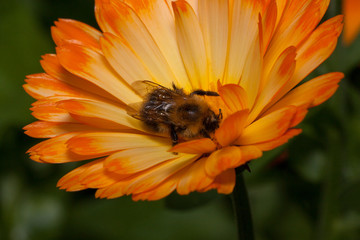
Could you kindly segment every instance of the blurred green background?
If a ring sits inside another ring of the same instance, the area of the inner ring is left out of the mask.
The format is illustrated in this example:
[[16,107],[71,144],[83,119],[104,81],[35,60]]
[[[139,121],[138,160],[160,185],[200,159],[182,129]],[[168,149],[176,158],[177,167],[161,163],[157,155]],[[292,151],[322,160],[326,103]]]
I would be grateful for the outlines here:
[[[0,4],[0,108],[2,112],[0,119],[0,240],[40,240],[85,239],[89,240],[142,239],[205,239],[209,240],[224,239],[236,240],[236,231],[229,197],[210,192],[181,197],[174,194],[166,199],[154,202],[133,202],[127,197],[111,200],[96,200],[91,190],[68,194],[55,188],[57,180],[76,166],[71,164],[48,165],[32,162],[25,154],[26,149],[40,141],[23,135],[22,127],[33,121],[29,108],[33,100],[23,92],[22,86],[25,75],[42,71],[39,62],[41,55],[55,52],[50,33],[50,27],[57,18],[70,18],[82,21],[96,27],[93,11],[93,0],[2,0]],[[332,240],[360,240],[360,37],[352,45],[345,47],[341,42],[332,57],[319,67],[311,76],[333,71],[342,71],[347,75],[334,97],[326,103],[310,111],[302,126],[304,132],[286,145],[268,153],[262,158],[251,163],[252,172],[245,174],[250,196],[257,240],[300,240],[309,239]],[[339,14],[341,10],[339,1],[333,1],[325,18]]]

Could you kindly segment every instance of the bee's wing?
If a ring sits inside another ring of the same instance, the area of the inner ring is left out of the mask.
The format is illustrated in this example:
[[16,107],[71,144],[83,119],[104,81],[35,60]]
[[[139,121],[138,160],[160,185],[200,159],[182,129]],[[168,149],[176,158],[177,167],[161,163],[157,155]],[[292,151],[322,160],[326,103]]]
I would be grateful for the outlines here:
[[179,95],[179,92],[173,90],[169,88],[167,88],[161,85],[151,81],[147,80],[138,80],[140,81],[136,81],[131,84],[132,88],[142,97],[144,98],[150,93],[157,89],[163,89],[164,91],[171,92],[172,95]]
[[142,119],[140,115],[140,110],[143,104],[143,102],[136,102],[138,103],[134,103],[128,104],[126,108],[127,114],[139,120],[143,120]]

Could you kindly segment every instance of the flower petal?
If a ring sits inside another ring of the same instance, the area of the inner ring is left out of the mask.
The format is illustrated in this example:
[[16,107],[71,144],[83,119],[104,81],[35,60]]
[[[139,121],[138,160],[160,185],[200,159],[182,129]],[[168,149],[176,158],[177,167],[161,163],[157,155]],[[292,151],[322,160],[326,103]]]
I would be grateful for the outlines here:
[[342,30],[343,24],[342,25],[343,16],[337,16],[326,21],[319,26],[309,37],[298,49],[298,54],[296,59],[297,65],[291,85],[286,88],[287,90],[292,88],[297,84],[324,61],[329,57],[334,50],[336,46],[338,38]]
[[191,81],[192,87],[195,89],[199,88],[207,90],[207,86],[209,85],[208,78],[207,60],[203,37],[201,31],[198,19],[190,5],[186,1],[177,1],[171,3],[173,8],[175,17],[176,33],[179,49],[188,75]]
[[197,159],[196,155],[187,154],[175,159],[168,161],[156,166],[151,169],[147,170],[143,173],[139,174],[139,176],[129,182],[123,190],[128,194],[132,194],[147,191],[155,187],[172,175],[192,163]]
[[228,1],[216,0],[212,1],[199,1],[199,19],[202,32],[205,44],[207,55],[209,62],[210,66],[210,82],[215,82],[223,79],[223,74],[225,67],[227,53],[228,33],[228,21],[229,17],[228,14],[229,10]]
[[234,144],[243,145],[248,145],[271,140],[279,137],[285,133],[290,126],[292,120],[298,108],[291,106],[285,107],[281,109],[271,113],[257,120],[250,125],[244,129],[243,133]]
[[154,166],[167,160],[173,159],[179,157],[173,153],[167,152],[170,146],[156,146],[150,147],[134,148],[121,151],[113,154],[108,157],[105,162],[105,168],[112,172],[124,175],[129,174],[133,174],[144,170]]
[[110,99],[114,101],[118,101],[119,100],[98,86],[85,79],[76,76],[71,73],[64,68],[59,62],[58,57],[54,54],[47,54],[41,57],[44,59],[40,61],[41,65],[45,72],[54,78],[69,85],[69,86],[73,86],[80,89],[84,92],[89,92],[95,95],[98,95],[105,98]]
[[235,186],[236,180],[236,178],[235,169],[229,169],[216,176],[216,177],[212,184],[211,184],[207,187],[201,190],[204,191],[204,192],[213,189],[217,189],[217,192],[220,194],[228,194],[232,193]]
[[[101,28],[104,32],[108,32],[126,40],[129,46],[133,49],[144,64],[147,67],[154,79],[157,79],[159,83],[167,87],[170,87],[172,82],[179,83],[176,77],[171,70],[167,62],[159,48],[146,27],[133,10],[128,5],[121,1],[109,0],[105,1],[101,0],[96,0],[96,14],[97,20]],[[180,87],[188,87],[185,83],[185,86]]]
[[215,133],[216,139],[219,144],[223,146],[227,146],[233,143],[242,133],[249,114],[249,112],[246,108],[246,110],[239,111],[226,118],[222,123],[219,129],[217,129]]
[[231,112],[234,112],[243,110],[247,108],[248,107],[247,100],[247,95],[245,90],[240,86],[236,84],[227,84],[223,86],[219,85],[218,90],[219,94],[224,102]]
[[225,84],[230,83],[239,83],[241,77],[244,69],[245,64],[249,55],[250,50],[256,39],[258,34],[258,16],[262,7],[261,1],[257,0],[235,0],[230,2],[231,4],[229,9],[230,15],[230,37],[229,41],[228,62],[223,83]]
[[288,142],[289,139],[295,136],[300,134],[303,131],[300,129],[290,129],[281,136],[277,138],[276,139],[261,143],[256,143],[258,144],[252,145],[257,147],[262,151],[268,151],[280,146]]
[[101,32],[90,26],[81,22],[75,20],[69,19],[60,19],[55,22],[56,28],[55,26],[51,28],[52,37],[57,46],[64,45],[62,44],[69,43],[76,44],[94,48],[94,50],[100,50],[99,41],[101,36]]
[[[175,23],[172,9],[169,2],[164,0],[141,1],[135,0],[124,0],[124,2],[130,6],[134,10],[138,16],[142,21],[146,27],[162,53],[169,65],[177,80],[173,81],[178,84],[182,82],[181,87],[184,87],[187,91],[190,84],[182,60],[178,47],[176,38],[175,27]],[[194,5],[198,5],[195,2]]]
[[275,63],[268,76],[264,76],[263,79],[261,93],[259,95],[254,108],[250,113],[249,122],[252,122],[260,113],[276,96],[286,84],[290,79],[293,75],[295,68],[296,64],[295,60],[296,54],[296,47],[289,47],[281,54]]
[[242,155],[241,151],[239,147],[231,146],[229,146],[216,151],[211,154],[207,159],[205,164],[205,168],[206,172],[209,176],[214,177],[221,173],[222,172],[230,168],[233,168],[239,166],[243,163],[245,163],[246,162],[242,162]]
[[324,102],[332,96],[335,92],[338,87],[338,84],[345,74],[338,72],[333,72],[335,73],[330,73],[322,75],[311,80],[303,84],[296,88],[291,91],[286,95],[277,103],[267,111],[268,113],[282,108],[289,105],[300,106],[306,104],[310,104],[309,107],[313,107],[318,105]]
[[39,143],[28,150],[27,153],[29,153],[31,159],[35,161],[41,162],[52,163],[62,163],[78,161],[87,159],[95,157],[99,157],[95,154],[89,154],[86,156],[82,156],[68,150],[67,141],[80,133],[74,132],[62,135],[47,140]]
[[127,149],[147,147],[160,147],[166,145],[167,142],[166,139],[153,136],[149,136],[138,134],[131,133],[113,132],[95,132],[89,133],[81,134],[75,137],[68,141],[68,147],[71,151],[80,155],[106,154],[117,151]]
[[187,167],[182,173],[179,178],[178,184],[176,189],[177,189],[178,194],[182,195],[186,195],[194,191],[198,191],[206,187],[212,183],[215,177],[211,177],[206,173],[205,168],[205,164],[207,160],[207,158],[201,158],[194,163]]
[[345,19],[344,32],[343,38],[346,45],[350,45],[355,39],[358,36],[360,28],[360,22],[359,13],[360,5],[360,1],[356,0],[343,0],[342,3],[342,10],[344,14]]
[[57,55],[62,66],[63,66],[70,72],[78,76],[86,79],[90,81],[96,85],[102,88],[120,100],[125,103],[130,103],[142,101],[140,100],[142,99],[131,90],[130,86],[126,85],[123,81],[112,68],[103,56],[97,52],[89,48],[77,45],[67,44],[57,48]]
[[[81,99],[74,99],[61,101],[57,104],[57,107],[63,109],[72,114],[73,117],[80,121],[83,121],[88,124],[93,126],[105,128],[106,129],[110,127],[116,129],[128,129],[128,128],[141,130],[143,129],[141,121],[138,120],[128,115],[125,109],[118,106],[100,101]],[[103,123],[108,123],[112,124],[111,126],[103,125],[99,122],[101,124],[97,124],[96,119],[107,120]]]
[[36,138],[50,138],[58,136],[67,133],[73,132],[88,131],[93,131],[97,129],[83,124],[77,123],[64,123],[54,122],[40,121],[36,121],[24,127],[25,133],[29,136]]
[[[157,80],[153,78],[139,58],[136,53],[126,41],[109,33],[104,33],[104,38],[101,39],[101,44],[103,52],[106,58],[112,66],[123,79],[131,85],[134,81],[143,80],[141,79],[151,80],[157,83]],[[126,59],[126,61],[123,60]]]
[[320,21],[324,14],[329,4],[329,0],[288,0],[287,4],[280,19],[276,30],[271,41],[264,59],[265,75],[269,72],[277,58],[285,49],[291,46],[295,46],[296,47],[304,41],[314,29]]
[[174,146],[169,150],[167,151],[172,152],[176,152],[192,154],[199,154],[208,153],[213,151],[217,148],[215,144],[211,139],[207,138],[201,138],[203,139],[198,139],[186,141],[187,142],[180,143]]

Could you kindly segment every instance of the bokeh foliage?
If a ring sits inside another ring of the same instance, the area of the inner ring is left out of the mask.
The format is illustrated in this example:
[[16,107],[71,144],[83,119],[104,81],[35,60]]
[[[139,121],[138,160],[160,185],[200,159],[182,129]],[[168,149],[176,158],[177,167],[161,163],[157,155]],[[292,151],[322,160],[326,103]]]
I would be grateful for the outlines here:
[[[127,197],[111,200],[96,200],[91,190],[75,193],[68,193],[58,190],[55,186],[58,179],[77,165],[75,164],[49,165],[32,162],[24,153],[27,149],[39,141],[23,134],[22,127],[34,120],[30,115],[29,106],[33,100],[23,91],[22,86],[25,75],[42,71],[39,63],[40,55],[54,52],[54,45],[51,40],[50,27],[58,17],[76,19],[97,27],[93,14],[93,0],[14,0],[0,2],[0,105],[2,112],[0,119],[0,239],[18,240],[103,239],[107,240],[120,239],[208,239],[237,239],[229,197],[212,192],[182,196],[173,194],[166,199],[154,202],[133,202]],[[252,172],[245,175],[250,195],[257,240],[300,240],[309,239],[332,240],[360,240],[360,56],[360,37],[350,46],[344,46],[341,42],[332,57],[319,67],[311,76],[333,71],[343,71],[346,75],[334,97],[326,103],[312,110],[300,127],[305,131],[285,146],[267,153],[260,159],[250,163]],[[340,1],[332,1],[326,19],[340,13]]]

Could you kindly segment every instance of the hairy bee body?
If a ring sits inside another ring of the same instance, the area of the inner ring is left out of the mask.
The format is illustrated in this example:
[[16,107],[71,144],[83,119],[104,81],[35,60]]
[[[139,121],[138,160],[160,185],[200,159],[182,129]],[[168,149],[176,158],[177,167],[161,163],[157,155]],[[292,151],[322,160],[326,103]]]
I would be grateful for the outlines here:
[[140,81],[152,87],[147,87],[148,92],[144,97],[144,102],[141,104],[137,114],[130,114],[144,122],[145,126],[152,131],[160,133],[169,134],[172,140],[174,145],[178,143],[178,137],[186,139],[201,137],[209,137],[219,126],[221,118],[221,113],[215,114],[204,100],[198,95],[218,96],[218,93],[200,90],[195,91],[191,94],[187,94],[182,90],[173,85],[173,89],[166,88],[149,81]]

